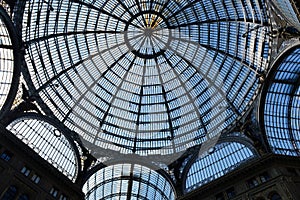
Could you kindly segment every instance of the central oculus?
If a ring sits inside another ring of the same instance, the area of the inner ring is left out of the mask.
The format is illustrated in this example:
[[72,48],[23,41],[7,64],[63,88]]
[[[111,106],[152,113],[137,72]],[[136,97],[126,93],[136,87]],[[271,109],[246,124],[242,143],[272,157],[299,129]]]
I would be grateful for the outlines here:
[[153,36],[154,30],[153,28],[145,28],[144,31],[144,36],[147,38],[151,38]]
[[151,59],[163,54],[165,50],[167,50],[169,45],[171,36],[171,32],[169,28],[169,25],[163,16],[159,13],[151,11],[145,11],[133,16],[127,23],[124,31],[124,35],[126,44],[131,52],[135,54],[136,56],[147,59]]

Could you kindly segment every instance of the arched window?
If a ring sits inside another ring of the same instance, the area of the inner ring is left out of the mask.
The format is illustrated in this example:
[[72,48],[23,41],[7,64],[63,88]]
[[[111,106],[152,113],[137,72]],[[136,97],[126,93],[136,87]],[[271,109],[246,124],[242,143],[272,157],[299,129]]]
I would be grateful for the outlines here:
[[215,147],[213,152],[209,154],[204,156],[200,156],[191,166],[187,174],[185,184],[185,192],[189,192],[207,183],[224,175],[233,170],[244,162],[256,156],[252,150],[243,144],[235,142],[227,143],[228,142],[219,144]]
[[106,167],[99,170],[89,177],[83,187],[83,191],[85,194],[85,200],[92,200],[99,199],[103,200],[107,199],[125,199],[130,196],[134,199],[152,200],[155,199],[173,200],[176,198],[175,191],[170,182],[164,176],[157,172],[147,167],[136,164],[118,164]]
[[76,179],[78,171],[78,163],[75,150],[68,139],[62,132],[62,130],[58,129],[55,124],[51,123],[41,116],[37,114],[33,113],[27,113],[19,117],[11,122],[6,128],[10,131],[42,157],[65,175],[74,182]]
[[17,194],[17,189],[16,187],[12,185],[12,186],[9,187],[6,191],[1,199],[2,200],[11,200],[15,198]]
[[278,62],[278,66],[276,66],[273,77],[271,80],[266,92],[262,113],[264,114],[264,123],[263,125],[265,129],[267,139],[273,152],[279,154],[295,156],[300,156],[300,136],[299,132],[300,112],[300,72],[299,68],[300,62],[300,48],[298,47],[290,50],[285,54],[281,58]]

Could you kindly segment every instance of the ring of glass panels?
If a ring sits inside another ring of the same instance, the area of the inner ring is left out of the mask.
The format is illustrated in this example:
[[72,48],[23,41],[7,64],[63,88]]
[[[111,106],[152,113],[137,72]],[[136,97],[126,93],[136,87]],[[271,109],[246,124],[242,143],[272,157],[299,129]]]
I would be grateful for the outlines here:
[[20,63],[18,53],[17,55],[16,49],[17,43],[13,25],[8,15],[1,5],[0,7],[0,118],[5,115],[5,114],[11,107],[17,91],[18,86],[19,68]]
[[72,145],[69,139],[64,135],[64,131],[48,118],[39,115],[35,113],[27,113],[16,117],[10,121],[6,128],[13,134],[33,150],[44,159],[56,168],[71,180],[75,182],[77,177],[80,166],[78,158],[78,151],[75,150],[74,145]]
[[172,31],[167,27],[171,26],[168,23],[166,18],[160,13],[156,11],[150,10],[148,11],[143,11],[131,17],[131,18],[126,25],[124,31],[124,40],[127,45],[128,49],[134,54],[139,57],[147,59],[152,59],[157,57],[163,54],[164,50],[170,45],[171,35]]
[[137,164],[131,164],[126,163],[122,164],[117,164],[106,167],[99,170],[92,174],[85,183],[83,187],[83,191],[85,194],[85,200],[103,199],[102,200],[108,199],[112,199],[127,200],[129,195],[131,199],[139,199],[150,200],[155,199],[174,200],[176,196],[175,190],[170,182],[164,176],[157,172],[147,167]]
[[265,99],[262,105],[263,109],[262,111],[264,119],[264,124],[263,124],[269,145],[274,153],[276,153],[285,155],[300,156],[300,137],[299,133],[300,121],[300,67],[299,69],[300,61],[300,47],[298,46],[285,53],[279,61],[275,69],[274,74],[267,88]]
[[87,147],[94,151],[99,151],[107,148],[127,154],[133,153],[141,155],[164,155],[181,152],[189,147],[200,144],[210,135],[218,134],[240,118],[256,96],[260,87],[257,75],[265,71],[268,63],[270,40],[268,34],[266,9],[264,1],[242,1],[238,2],[229,0],[195,1],[155,0],[151,1],[111,0],[76,0],[64,1],[54,0],[50,2],[35,0],[26,2],[23,23],[27,25],[23,30],[23,39],[28,47],[26,57],[31,94],[41,97],[40,104],[47,108],[45,112],[52,114],[81,136]]

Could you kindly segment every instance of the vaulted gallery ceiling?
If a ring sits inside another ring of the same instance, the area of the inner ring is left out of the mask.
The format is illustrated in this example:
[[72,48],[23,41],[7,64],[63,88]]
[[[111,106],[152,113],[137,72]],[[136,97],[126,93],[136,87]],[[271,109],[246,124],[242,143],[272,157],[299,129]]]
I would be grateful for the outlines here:
[[[288,1],[278,1],[278,4],[251,0],[219,0],[205,1],[151,0],[147,1],[121,0],[94,0],[44,1],[32,0],[17,3],[11,13],[12,22],[8,15],[1,11],[1,63],[1,77],[5,77],[1,83],[1,116],[4,125],[17,137],[74,182],[85,176],[83,187],[87,199],[112,198],[126,199],[129,195],[138,199],[146,199],[154,195],[161,199],[175,199],[180,185],[180,193],[185,194],[237,168],[244,163],[261,156],[261,151],[297,156],[299,152],[299,137],[296,132],[299,125],[299,48],[295,47],[286,54],[281,45],[299,34],[299,21]],[[287,18],[291,21],[282,30],[282,24]],[[15,99],[16,94],[19,84],[19,93]],[[274,123],[283,118],[284,122]],[[22,75],[19,81],[20,70]]]

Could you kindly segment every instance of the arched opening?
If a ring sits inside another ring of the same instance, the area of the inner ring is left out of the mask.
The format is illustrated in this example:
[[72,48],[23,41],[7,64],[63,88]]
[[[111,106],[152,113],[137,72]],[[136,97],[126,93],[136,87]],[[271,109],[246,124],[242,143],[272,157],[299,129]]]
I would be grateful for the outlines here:
[[10,131],[18,138],[31,148],[39,155],[65,175],[71,180],[72,180],[74,183],[77,177],[80,165],[78,161],[78,156],[74,147],[68,138],[64,135],[64,131],[56,125],[49,120],[45,117],[34,113],[28,113],[19,116],[8,124],[7,129]]
[[131,197],[135,199],[142,199],[146,200],[159,199],[163,199],[174,200],[176,196],[175,190],[170,182],[163,176],[159,173],[147,167],[137,164],[129,164],[125,163],[123,164],[117,164],[100,169],[90,176],[83,186],[83,190],[86,196],[85,200],[104,199],[109,199],[113,198],[124,199]]

